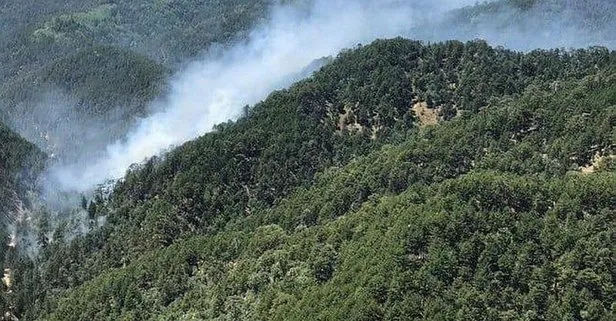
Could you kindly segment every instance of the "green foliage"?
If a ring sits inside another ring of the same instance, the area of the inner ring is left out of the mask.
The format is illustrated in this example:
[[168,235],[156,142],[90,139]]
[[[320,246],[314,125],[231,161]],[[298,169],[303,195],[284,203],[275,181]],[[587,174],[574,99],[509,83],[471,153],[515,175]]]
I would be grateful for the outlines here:
[[13,211],[17,203],[25,201],[24,195],[26,191],[32,188],[37,177],[43,167],[46,156],[33,145],[25,140],[1,123],[0,124],[0,215],[2,215],[3,219]]
[[[132,169],[108,199],[91,202],[92,217],[107,217],[106,225],[68,243],[50,242],[37,263],[20,263],[15,281],[16,298],[33,297],[37,300],[12,299],[22,319],[69,320],[97,319],[158,320],[225,319],[261,320],[375,320],[450,320],[529,319],[560,320],[564,315],[574,319],[608,320],[614,316],[614,208],[616,204],[616,177],[610,165],[597,165],[596,173],[581,174],[580,167],[590,165],[598,156],[610,160],[614,152],[615,90],[614,53],[599,48],[571,51],[538,51],[526,54],[491,48],[481,42],[426,45],[401,39],[381,41],[345,52],[311,78],[286,90],[275,92],[263,102],[247,109],[244,119],[218,126],[218,130]],[[450,105],[452,120],[419,129],[410,107],[416,102],[427,101],[434,111]]]
[[[166,74],[166,70],[159,65],[144,57],[124,50],[112,47],[92,47],[52,62],[37,74],[31,75],[14,83],[5,83],[0,93],[0,97],[6,105],[4,113],[27,113],[27,111],[14,110],[20,107],[35,104],[47,91],[54,90],[70,93],[70,99],[80,102],[79,108],[86,109],[89,114],[102,114],[118,106],[138,105],[141,109],[160,92],[162,82]],[[143,110],[135,110],[133,114],[143,113]],[[38,84],[38,87],[31,87],[26,84]]]
[[[46,210],[36,217],[34,241],[43,248],[34,260],[2,245],[2,258],[13,274],[11,292],[3,286],[0,307],[24,320],[443,320],[610,320],[615,317],[616,169],[616,54],[600,47],[576,50],[538,50],[526,54],[492,47],[481,41],[429,44],[394,38],[347,50],[309,79],[272,94],[262,103],[244,108],[244,118],[217,126],[215,131],[130,169],[108,198],[80,199],[90,232],[76,238],[66,221],[54,227]],[[0,35],[0,100],[2,117],[25,116],[44,90],[66,91],[82,113],[104,117],[118,105],[132,116],[141,114],[146,103],[163,90],[168,66],[198,53],[210,44],[240,37],[264,16],[269,1],[93,1],[70,2],[70,12],[54,0],[43,7],[32,1],[0,7],[0,18],[13,11],[29,17]],[[0,125],[0,212],[9,214],[31,188],[46,156],[5,127]],[[457,12],[458,19],[474,22],[513,6],[518,13],[540,6],[557,11],[558,1],[510,1],[490,2]],[[411,107],[424,102],[440,123],[425,127]],[[604,21],[605,16],[583,18]]]
[[[614,214],[613,207],[616,178],[614,174],[582,176],[576,175],[551,179],[478,171],[426,187],[416,187],[396,196],[376,198],[340,219],[288,233],[274,225],[265,226],[247,234],[229,231],[210,237],[196,237],[163,250],[155,251],[123,269],[112,270],[71,292],[46,319],[61,320],[132,318],[141,319],[272,319],[276,320],[315,319],[459,319],[480,320],[507,317],[520,320],[530,315],[556,321],[563,315],[582,318],[610,319],[614,292],[613,284]],[[332,270],[327,280],[311,271],[322,271],[323,265]]]

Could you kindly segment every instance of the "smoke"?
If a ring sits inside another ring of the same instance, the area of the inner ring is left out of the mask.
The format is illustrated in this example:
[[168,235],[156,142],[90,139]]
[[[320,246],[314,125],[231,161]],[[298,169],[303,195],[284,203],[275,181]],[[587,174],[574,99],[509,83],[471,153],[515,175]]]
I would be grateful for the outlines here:
[[415,2],[391,0],[370,1],[317,0],[305,6],[279,6],[273,9],[268,23],[255,29],[246,40],[233,46],[229,49],[213,50],[201,61],[191,64],[173,80],[170,94],[152,107],[159,111],[146,118],[140,120],[137,126],[125,138],[107,146],[104,156],[90,162],[52,168],[52,175],[64,189],[83,191],[106,180],[121,177],[130,165],[212,130],[214,125],[235,117],[244,105],[257,103],[274,90],[286,87],[296,79],[296,75],[317,58],[334,55],[342,49],[379,38],[393,37],[407,33],[413,25],[413,20],[419,20],[427,11],[433,16],[455,6],[472,3],[468,1],[447,2],[449,6],[423,1]]
[[[567,1],[562,2],[548,1],[531,9],[522,9],[498,3],[498,12],[491,10],[477,13],[452,10],[475,4],[475,0],[434,1],[372,0],[315,0],[293,5],[281,5],[273,8],[268,22],[252,31],[247,39],[226,49],[213,49],[200,61],[191,64],[173,78],[170,93],[152,104],[153,113],[148,117],[139,120],[126,137],[107,146],[100,157],[83,162],[59,165],[51,169],[51,181],[56,182],[62,190],[86,191],[105,180],[121,178],[129,166],[210,131],[214,125],[238,116],[242,106],[258,103],[274,90],[289,86],[305,68],[318,58],[335,55],[342,49],[377,39],[399,36],[434,41],[449,39],[469,39],[482,38],[493,44],[524,50],[539,47],[572,47],[600,43],[605,45],[614,20],[602,17],[603,25],[589,28],[587,22],[597,17],[581,15],[575,2]],[[614,8],[605,1],[593,0],[608,7],[614,13]],[[493,4],[483,3],[484,8]]]
[[87,111],[92,106],[82,106],[77,99],[60,88],[39,88],[39,92],[33,99],[27,100],[12,108],[14,115],[6,119],[9,126],[30,142],[35,144],[53,160],[63,163],[71,163],[84,162],[101,155],[100,150],[104,148],[107,143],[119,139],[119,133],[125,133],[133,123],[132,113],[136,113],[135,108],[111,108],[102,115]]
[[428,28],[422,28],[414,30],[416,37],[426,40],[437,41],[445,39],[456,39],[461,40],[484,39],[492,45],[499,45],[510,49],[526,51],[537,49],[562,48],[577,48],[593,46],[605,46],[612,49],[616,48],[616,1],[610,0],[538,0],[536,1],[501,1],[482,4],[474,8],[468,8],[454,12]]

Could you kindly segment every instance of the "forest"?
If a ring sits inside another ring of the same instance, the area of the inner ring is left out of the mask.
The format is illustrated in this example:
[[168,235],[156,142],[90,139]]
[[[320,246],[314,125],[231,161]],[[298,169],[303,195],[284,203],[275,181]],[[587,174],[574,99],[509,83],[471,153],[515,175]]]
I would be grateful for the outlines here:
[[[5,320],[338,320],[614,320],[616,309],[616,52],[604,47],[518,51],[492,46],[483,40],[429,42],[394,37],[345,49],[309,78],[271,94],[261,102],[244,108],[242,117],[217,125],[213,131],[132,167],[109,191],[83,195],[72,213],[84,213],[87,226],[85,233],[75,233],[71,213],[56,213],[38,197],[39,176],[53,158],[43,136],[27,141],[8,126],[0,125],[0,213],[4,214],[2,257],[5,274],[0,301]],[[40,89],[25,84],[42,83],[69,93],[79,116],[106,117],[111,107],[122,106],[127,115],[145,115],[147,103],[165,91],[176,62],[194,54],[204,45],[240,37],[265,14],[267,4],[259,1],[185,1],[75,2],[76,14],[50,4],[28,23],[30,34],[46,38],[1,38],[36,55],[20,55],[3,69],[0,104],[4,124],[28,116]],[[173,18],[163,8],[171,3],[179,16],[156,36],[170,48],[183,48],[166,58],[145,52],[138,42],[156,20]],[[461,20],[498,10],[504,4],[525,10],[541,0],[483,4],[457,12]],[[191,35],[191,21],[204,21],[212,31],[190,45],[175,46],[179,34]],[[45,57],[53,51],[33,49],[31,41],[43,46],[66,46],[57,57]],[[70,44],[78,35],[97,42],[80,49]],[[221,12],[197,10],[203,4],[229,15],[228,19],[214,20]],[[24,238],[12,246],[11,228]],[[132,124],[127,117],[117,128],[127,128]],[[18,10],[5,4],[0,13]],[[135,36],[131,46],[119,42]],[[16,35],[26,29],[14,25]],[[17,66],[28,66],[22,75]],[[28,211],[29,221],[19,216]]]

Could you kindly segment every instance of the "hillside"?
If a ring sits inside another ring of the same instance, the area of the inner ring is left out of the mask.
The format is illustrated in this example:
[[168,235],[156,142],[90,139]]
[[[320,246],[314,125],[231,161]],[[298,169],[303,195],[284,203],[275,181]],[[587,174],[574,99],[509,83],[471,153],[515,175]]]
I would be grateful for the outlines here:
[[[266,15],[266,10],[271,4],[266,1],[95,1],[57,1],[0,4],[0,26],[4,28],[0,43],[0,120],[51,154],[61,157],[64,162],[72,162],[101,150],[109,143],[123,136],[136,118],[147,114],[146,105],[163,92],[171,71],[181,67],[181,63],[200,54],[216,43],[224,45],[234,39],[241,39],[250,28]],[[68,132],[67,128],[76,124],[91,129],[91,135],[81,136],[79,131]]]
[[[19,229],[21,224],[25,224],[22,211],[26,210],[30,205],[27,193],[35,188],[37,178],[44,166],[46,157],[39,149],[0,123],[0,238],[1,242],[0,247],[0,267],[4,270],[9,265],[5,264],[10,258],[14,249],[9,245],[13,242],[12,235],[14,230]],[[0,298],[0,308],[7,312],[9,304],[3,294]],[[7,290],[4,283],[0,287],[3,293]]]
[[214,43],[225,44],[235,37],[240,38],[256,23],[265,16],[267,9],[273,2],[256,0],[228,1],[126,1],[122,0],[106,1],[97,0],[77,1],[61,1],[53,0],[42,3],[37,1],[8,2],[0,4],[0,26],[4,31],[0,37],[0,63],[3,67],[0,71],[0,78],[10,78],[25,73],[35,72],[49,62],[68,54],[94,46],[111,46],[123,48],[144,55],[168,66],[172,66],[195,56]]
[[[244,117],[133,170],[108,199],[95,201],[92,215],[105,217],[107,224],[67,244],[59,230],[36,263],[21,260],[13,266],[18,273],[9,299],[24,319],[68,320],[225,319],[479,319],[536,317],[551,320],[564,315],[579,318],[609,319],[613,312],[613,240],[616,181],[613,162],[616,110],[616,54],[599,48],[571,51],[537,51],[526,54],[488,47],[484,42],[428,44],[393,38],[345,52],[311,78],[286,90],[273,93],[266,101],[248,109]],[[438,125],[421,127],[411,110],[414,102],[423,102],[442,116]],[[581,169],[594,162],[593,173],[584,174]]]
[[18,73],[30,71],[44,65],[49,61],[69,53],[95,45],[106,45],[117,46],[147,55],[152,59],[169,64],[175,64],[196,55],[213,43],[224,43],[235,37],[239,37],[264,16],[271,2],[258,0],[226,1],[149,1],[145,0],[133,1],[120,0],[108,1],[95,0],[79,1],[60,1],[54,0],[43,3],[36,1],[2,4],[0,15],[2,25],[8,32],[0,37],[5,46],[0,46],[0,63],[4,66],[0,77],[11,76]]
[[[125,176],[117,182],[98,185],[93,193],[76,194],[50,185],[47,169],[54,164],[92,161],[154,110],[186,63],[210,48],[232,47],[268,16],[273,0],[56,1],[0,3],[0,125],[0,255],[4,276],[0,291],[1,320],[611,320],[616,318],[616,57],[614,33],[616,8],[610,1],[504,0],[485,2],[439,15],[410,34],[427,42],[398,38],[377,40],[313,62],[320,70],[286,89],[275,91],[258,104],[244,107],[240,118],[216,125],[213,131],[128,168]],[[504,44],[521,49],[560,46],[583,46],[587,49],[510,50],[492,44]],[[414,5],[427,10],[435,5],[418,1]],[[473,39],[479,35],[489,40],[456,41],[449,38]],[[314,1],[287,1],[307,5]]]
[[3,105],[0,114],[0,118],[25,137],[51,155],[59,157],[64,161],[74,161],[76,157],[95,154],[112,141],[122,138],[134,122],[135,117],[143,117],[148,113],[146,105],[164,91],[165,82],[170,73],[167,69],[145,57],[117,47],[94,46],[52,61],[39,71],[9,80],[0,85],[0,101]]
[[[117,0],[111,1],[90,0],[86,1],[59,1],[8,3],[0,4],[0,26],[4,31],[0,39],[0,119],[14,130],[48,152],[68,162],[94,154],[110,142],[122,137],[133,123],[135,117],[144,117],[149,111],[144,107],[166,89],[171,73],[182,69],[187,60],[195,59],[211,48],[224,48],[246,38],[254,26],[264,23],[275,4],[299,2],[307,5],[316,1],[237,0],[233,1],[131,1]],[[616,43],[613,34],[616,8],[607,0],[589,0],[578,2],[510,0],[500,0],[455,10],[444,16],[422,24],[408,34],[414,38],[432,41],[484,38],[495,44],[505,44],[508,48],[527,49],[542,46],[584,47],[595,43],[612,45]],[[79,147],[74,145],[76,133],[66,133],[64,129],[76,123],[95,129],[96,135],[87,135],[84,144],[90,147],[86,151],[75,154]],[[410,7],[420,10],[434,10],[434,5],[421,2]],[[567,20],[568,29],[558,25]],[[555,34],[554,29],[566,30],[561,34]],[[47,136],[54,138],[50,144]]]
[[0,123],[0,215],[2,215],[2,222],[5,222],[6,215],[13,210],[17,203],[24,200],[23,197],[25,191],[32,188],[39,173],[42,169],[44,164],[45,156],[40,150],[6,127],[4,124]]

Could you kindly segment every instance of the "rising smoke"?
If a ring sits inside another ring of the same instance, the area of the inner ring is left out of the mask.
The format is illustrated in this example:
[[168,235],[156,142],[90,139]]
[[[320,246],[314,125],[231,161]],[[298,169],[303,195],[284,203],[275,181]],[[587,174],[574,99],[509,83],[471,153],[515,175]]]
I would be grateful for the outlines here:
[[429,12],[431,16],[450,8],[466,4],[471,1],[446,2],[451,6],[438,5],[423,1],[415,3],[394,0],[366,1],[318,0],[307,7],[279,6],[273,9],[268,23],[255,29],[246,40],[221,52],[212,52],[203,60],[192,64],[175,78],[172,85],[171,93],[155,106],[159,111],[140,121],[127,137],[108,146],[103,157],[87,162],[59,166],[52,169],[53,181],[59,181],[61,188],[83,191],[106,180],[121,177],[130,165],[210,131],[214,125],[235,117],[244,105],[256,103],[263,99],[272,91],[290,85],[298,73],[317,58],[335,54],[344,48],[376,39],[407,34],[415,21],[419,21],[424,13]]
[[469,40],[476,39],[485,39],[492,45],[499,45],[510,49],[526,51],[537,49],[562,48],[579,48],[591,46],[605,46],[612,49],[616,48],[616,37],[613,32],[616,28],[616,1],[610,0],[512,0],[508,1],[496,1],[482,4],[482,10],[467,9],[450,14],[436,23],[434,27],[428,28],[417,28],[414,32],[415,37],[427,40],[438,41],[445,39]]
[[[585,18],[574,14],[577,7],[572,2],[557,10],[548,4],[525,11],[512,7],[501,7],[499,13],[474,16],[467,21],[451,19],[451,10],[475,4],[475,0],[436,1],[422,0],[415,1],[391,0],[305,0],[302,5],[283,5],[273,8],[268,22],[256,28],[247,39],[226,49],[211,51],[200,61],[191,64],[173,79],[170,93],[152,106],[155,112],[139,121],[126,137],[107,146],[102,157],[81,162],[58,165],[51,169],[51,180],[64,190],[85,191],[106,180],[121,178],[129,166],[207,132],[215,125],[237,116],[242,106],[255,104],[266,97],[271,91],[289,86],[306,66],[319,57],[336,55],[341,49],[381,38],[400,36],[433,41],[449,39],[468,39],[483,38],[493,44],[523,50],[539,47],[571,47],[595,44],[613,45],[605,40],[606,34],[615,23],[609,19],[597,30],[584,25]],[[593,0],[599,4],[610,2]]]

